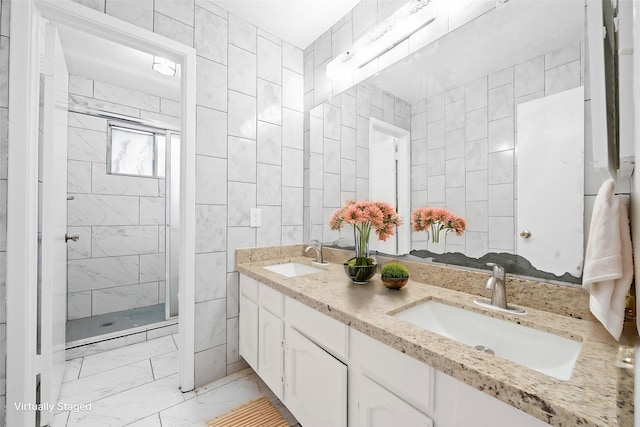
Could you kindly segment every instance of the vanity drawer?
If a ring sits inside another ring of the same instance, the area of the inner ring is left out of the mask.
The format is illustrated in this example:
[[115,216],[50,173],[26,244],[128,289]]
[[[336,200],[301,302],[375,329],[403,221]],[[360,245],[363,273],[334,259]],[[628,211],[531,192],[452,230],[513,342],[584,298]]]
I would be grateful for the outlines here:
[[342,323],[301,303],[290,298],[285,297],[285,310],[287,322],[294,328],[338,359],[345,362],[348,358],[349,334],[349,327]]
[[255,280],[245,275],[240,274],[239,281],[240,294],[253,301],[257,303],[258,301],[258,282]]
[[435,369],[417,360],[358,331],[352,329],[350,334],[351,356],[351,364],[359,367],[364,375],[369,377],[413,406],[426,413],[431,414],[434,409],[434,399]]
[[258,293],[259,305],[263,308],[282,319],[284,312],[284,295],[266,285],[259,283],[258,286]]

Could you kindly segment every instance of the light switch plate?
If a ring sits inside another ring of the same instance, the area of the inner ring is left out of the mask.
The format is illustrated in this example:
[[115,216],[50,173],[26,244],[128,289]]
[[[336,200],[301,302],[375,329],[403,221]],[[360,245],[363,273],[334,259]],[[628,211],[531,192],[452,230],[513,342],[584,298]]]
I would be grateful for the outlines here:
[[253,227],[260,227],[261,225],[261,209],[257,208],[251,208],[250,211],[250,226]]

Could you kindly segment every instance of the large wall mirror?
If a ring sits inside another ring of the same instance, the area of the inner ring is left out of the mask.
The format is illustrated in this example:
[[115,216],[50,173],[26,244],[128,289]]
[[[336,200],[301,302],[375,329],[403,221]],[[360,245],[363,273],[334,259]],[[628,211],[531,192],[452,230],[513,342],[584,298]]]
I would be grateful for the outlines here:
[[[488,260],[504,263],[510,273],[572,283],[580,283],[585,232],[595,194],[606,173],[592,166],[591,132],[585,32],[585,2],[576,1],[511,0],[488,11],[310,111],[309,178],[310,238],[343,246],[354,245],[349,231],[335,232],[326,225],[332,213],[347,199],[369,199],[369,178],[377,172],[369,168],[370,124],[372,117],[410,132],[410,209],[427,206],[445,207],[467,220],[467,231],[461,236],[450,233],[436,245],[423,233],[412,232],[410,257],[428,258],[438,262],[482,268]],[[401,213],[409,228],[409,214]]]

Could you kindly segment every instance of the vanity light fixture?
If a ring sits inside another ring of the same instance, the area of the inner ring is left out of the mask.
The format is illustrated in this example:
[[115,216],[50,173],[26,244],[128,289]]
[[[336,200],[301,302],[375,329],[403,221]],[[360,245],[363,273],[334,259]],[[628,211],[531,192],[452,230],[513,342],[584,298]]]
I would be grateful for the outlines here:
[[175,76],[176,72],[176,63],[164,57],[154,56],[153,59],[153,63],[152,68],[159,73],[166,76]]
[[332,80],[340,80],[351,75],[356,70],[363,67],[408,38],[416,32],[434,21],[437,15],[434,7],[428,7],[432,0],[411,0],[381,23],[376,26],[357,41],[353,46],[330,62],[326,67],[327,77]]

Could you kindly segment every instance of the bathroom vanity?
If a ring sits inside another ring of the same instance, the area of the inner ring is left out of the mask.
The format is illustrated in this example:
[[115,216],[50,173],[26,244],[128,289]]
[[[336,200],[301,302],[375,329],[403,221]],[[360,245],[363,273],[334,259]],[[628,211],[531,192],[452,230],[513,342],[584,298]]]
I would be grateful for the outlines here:
[[[527,306],[526,316],[498,313],[473,306],[475,295],[449,288],[443,276],[468,274],[468,284],[478,277],[477,290],[481,289],[484,274],[418,264],[409,267],[442,270],[432,277],[442,283],[412,281],[401,291],[386,290],[377,276],[364,286],[352,284],[346,277],[339,261],[340,250],[329,256],[330,265],[324,267],[310,266],[310,259],[302,256],[302,246],[237,250],[237,269],[240,273],[240,354],[304,426],[491,426],[602,426],[633,425],[633,370],[616,365],[617,345],[597,322],[570,317],[577,312],[559,314]],[[395,317],[395,313],[431,300],[547,332],[581,343],[580,352],[567,380],[562,380],[435,333]],[[264,266],[291,262],[316,268],[287,276],[268,270]],[[563,300],[567,289],[559,285],[558,292]],[[412,277],[422,278],[425,272],[412,271]],[[577,298],[573,305],[584,303],[584,298]]]

